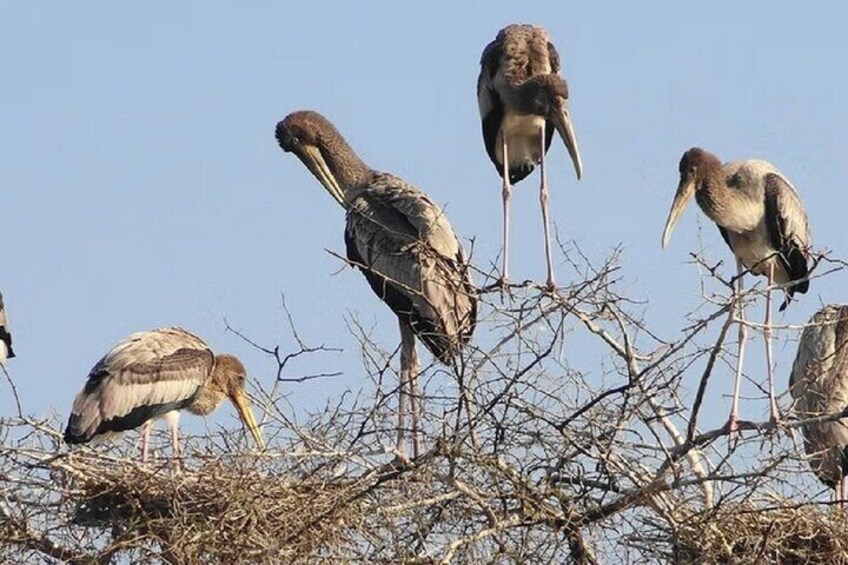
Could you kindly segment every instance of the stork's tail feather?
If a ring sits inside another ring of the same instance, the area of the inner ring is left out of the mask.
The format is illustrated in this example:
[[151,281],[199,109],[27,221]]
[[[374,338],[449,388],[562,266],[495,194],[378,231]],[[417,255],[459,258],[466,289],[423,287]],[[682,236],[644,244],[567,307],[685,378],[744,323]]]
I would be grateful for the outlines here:
[[92,438],[90,436],[79,429],[80,423],[80,416],[76,414],[72,414],[69,419],[63,435],[64,442],[70,445],[80,444],[89,442]]

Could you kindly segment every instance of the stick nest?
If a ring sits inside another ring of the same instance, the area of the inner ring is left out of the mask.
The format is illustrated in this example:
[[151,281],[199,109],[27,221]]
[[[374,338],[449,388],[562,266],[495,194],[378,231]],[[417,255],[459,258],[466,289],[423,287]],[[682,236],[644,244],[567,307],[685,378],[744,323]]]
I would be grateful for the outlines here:
[[72,457],[61,466],[70,480],[69,499],[73,524],[90,528],[101,528],[111,536],[112,547],[125,551],[129,548],[161,547],[161,556],[171,562],[296,562],[332,553],[350,541],[351,525],[360,520],[362,507],[348,496],[355,483],[270,475],[257,470],[256,461],[247,457],[224,461],[216,459],[203,462],[199,468],[176,472],[167,464],[155,470],[127,461],[106,465],[97,456]]
[[712,511],[705,512],[684,523],[673,533],[673,561],[688,563],[779,563],[783,564],[832,563],[848,563],[848,519],[845,512],[837,507],[807,506],[789,506],[790,502],[785,500],[785,505],[775,505],[765,508],[749,503],[725,504]]

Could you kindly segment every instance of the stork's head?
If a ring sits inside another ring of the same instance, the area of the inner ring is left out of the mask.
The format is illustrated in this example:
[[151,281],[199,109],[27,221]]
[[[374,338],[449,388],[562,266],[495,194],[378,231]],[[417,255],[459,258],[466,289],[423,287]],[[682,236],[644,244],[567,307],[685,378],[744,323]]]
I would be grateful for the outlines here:
[[553,124],[565,144],[573,163],[578,180],[582,177],[582,163],[568,107],[568,87],[564,78],[558,74],[553,73],[549,74],[537,75],[527,81],[521,88],[520,100],[518,104],[522,111],[545,117]]
[[242,421],[248,429],[261,450],[265,449],[264,441],[253,414],[245,391],[246,371],[239,359],[231,355],[224,354],[217,355],[212,375],[212,383],[222,391],[231,401],[235,407]]
[[669,214],[662,234],[662,248],[666,247],[676,224],[689,201],[695,193],[698,186],[702,184],[703,179],[716,170],[721,170],[721,162],[716,156],[698,147],[693,147],[684,153],[679,163],[679,182]]
[[281,148],[286,152],[294,153],[319,181],[335,200],[344,206],[344,190],[369,170],[347,144],[343,137],[329,120],[315,111],[298,111],[290,114],[276,125],[276,138]]

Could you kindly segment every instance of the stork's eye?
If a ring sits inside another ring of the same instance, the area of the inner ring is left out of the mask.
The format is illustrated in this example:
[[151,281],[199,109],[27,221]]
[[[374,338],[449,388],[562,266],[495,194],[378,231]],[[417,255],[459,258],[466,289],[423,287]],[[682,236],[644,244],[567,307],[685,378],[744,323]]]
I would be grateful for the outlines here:
[[696,171],[696,167],[694,166],[690,166],[688,169],[688,174],[690,175],[694,175]]

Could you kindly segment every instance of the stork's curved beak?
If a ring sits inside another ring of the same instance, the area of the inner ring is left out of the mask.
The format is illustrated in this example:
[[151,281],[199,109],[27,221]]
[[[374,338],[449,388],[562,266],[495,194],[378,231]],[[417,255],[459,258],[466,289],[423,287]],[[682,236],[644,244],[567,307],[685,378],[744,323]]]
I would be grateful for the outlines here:
[[687,204],[695,192],[695,183],[693,179],[683,177],[679,183],[662,235],[662,247],[666,248],[670,239],[671,235],[676,224]]
[[319,148],[313,145],[302,145],[296,153],[299,158],[338,203],[344,207],[344,193],[322,154]]
[[582,179],[582,162],[577,144],[573,126],[571,121],[566,99],[560,99],[559,109],[555,110],[551,119],[554,126],[565,144],[575,168],[576,174],[578,180]]
[[249,402],[243,390],[236,390],[231,397],[231,399],[240,417],[252,435],[260,450],[263,451],[267,448],[255,419]]

